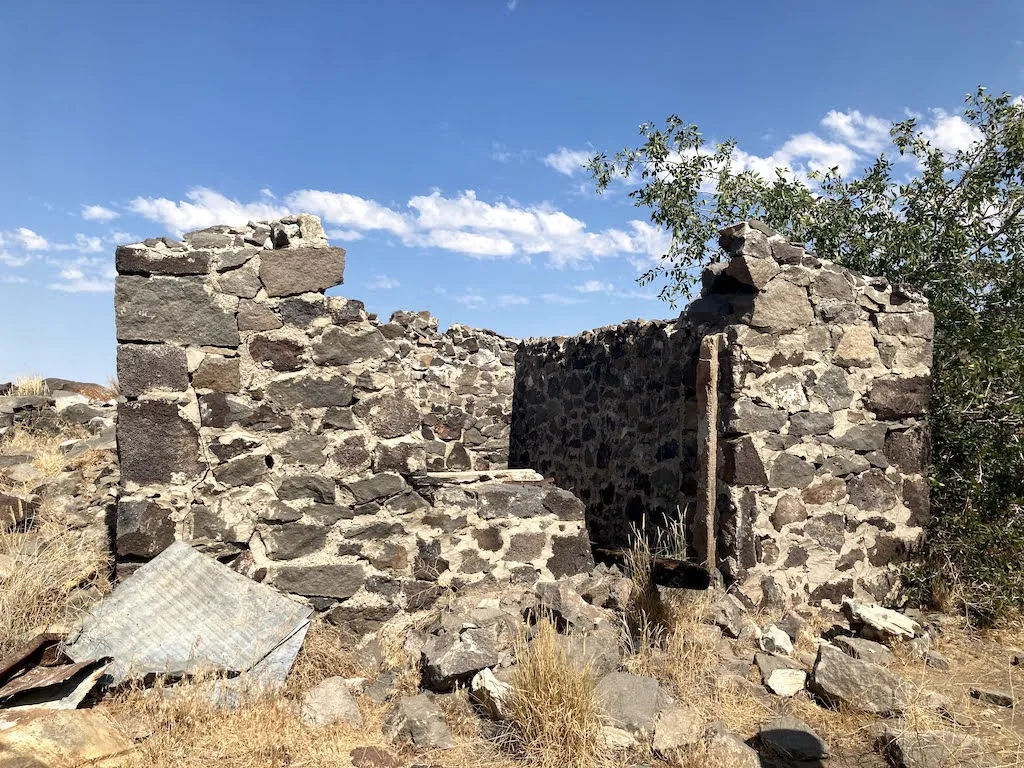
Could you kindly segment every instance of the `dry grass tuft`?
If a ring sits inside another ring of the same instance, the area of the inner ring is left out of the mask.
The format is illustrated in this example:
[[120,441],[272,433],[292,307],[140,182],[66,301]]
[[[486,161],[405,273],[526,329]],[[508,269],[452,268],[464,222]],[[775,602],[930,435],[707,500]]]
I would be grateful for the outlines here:
[[344,642],[340,632],[336,628],[315,616],[307,632],[301,649],[289,674],[287,690],[288,695],[296,696],[312,688],[327,678],[339,676],[350,678],[359,676],[359,667],[351,650]]
[[596,679],[590,667],[568,657],[565,648],[558,643],[556,629],[549,619],[541,618],[531,643],[519,646],[517,656],[518,664],[512,681],[513,691],[508,704],[506,727],[500,742],[511,754],[541,768],[588,768],[603,764],[606,759],[606,750],[602,734],[602,717],[596,697]]
[[133,689],[125,692],[110,706],[115,719],[127,733],[145,737],[124,764],[128,768],[246,768],[258,766],[297,766],[324,767],[349,764],[348,753],[355,747],[380,745],[381,712],[368,708],[363,711],[366,729],[361,733],[343,724],[314,729],[303,722],[296,701],[284,696],[268,696],[248,701],[234,711],[219,709],[209,703],[198,685],[178,686],[174,698],[163,697],[158,690]]
[[14,382],[10,394],[13,396],[34,396],[45,395],[47,392],[43,377],[39,376],[23,376],[18,378]]
[[6,576],[0,580],[0,657],[29,640],[40,631],[51,625],[66,625],[76,618],[81,609],[75,598],[81,588],[96,587],[103,591],[108,588],[109,556],[99,550],[83,532],[71,530],[50,518],[44,505],[38,530],[31,533],[18,531],[0,532],[0,560],[6,562]]

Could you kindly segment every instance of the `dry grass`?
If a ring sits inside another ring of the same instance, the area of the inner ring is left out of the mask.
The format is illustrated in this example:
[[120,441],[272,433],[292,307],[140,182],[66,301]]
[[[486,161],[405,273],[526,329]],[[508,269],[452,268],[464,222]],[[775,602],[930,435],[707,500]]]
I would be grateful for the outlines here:
[[42,376],[23,376],[18,378],[14,382],[10,394],[13,396],[32,396],[45,395],[47,392]]
[[81,588],[96,587],[104,592],[108,587],[109,556],[102,552],[83,532],[70,530],[54,518],[44,505],[40,511],[38,529],[30,533],[20,531],[0,532],[0,558],[8,563],[6,578],[0,579],[0,658],[50,625],[66,625],[76,618],[81,609],[76,596],[81,594]]
[[587,768],[603,764],[607,759],[601,727],[602,719],[595,692],[596,678],[588,665],[568,658],[565,648],[558,643],[556,629],[550,620],[541,618],[530,644],[521,644],[517,653],[518,664],[512,681],[513,691],[508,702],[506,728],[500,740],[507,751],[518,758],[541,768]]
[[232,712],[211,705],[198,686],[184,685],[172,699],[153,691],[130,690],[110,706],[115,719],[127,733],[146,737],[125,763],[126,768],[246,768],[258,766],[328,766],[349,765],[349,751],[360,746],[379,746],[383,711],[364,706],[365,733],[341,724],[314,729],[302,722],[296,701],[286,697],[264,697],[249,701]]

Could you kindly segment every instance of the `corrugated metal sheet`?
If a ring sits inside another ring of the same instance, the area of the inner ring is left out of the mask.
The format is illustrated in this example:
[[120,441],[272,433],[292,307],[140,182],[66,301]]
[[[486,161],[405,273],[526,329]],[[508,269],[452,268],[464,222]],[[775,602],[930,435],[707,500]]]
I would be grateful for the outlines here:
[[154,560],[141,567],[87,614],[65,652],[78,663],[109,657],[113,660],[103,681],[110,685],[158,674],[195,674],[211,668],[236,674],[246,673],[267,683],[283,682],[302,643],[312,610],[269,587],[252,581],[196,551],[183,542],[175,542]]

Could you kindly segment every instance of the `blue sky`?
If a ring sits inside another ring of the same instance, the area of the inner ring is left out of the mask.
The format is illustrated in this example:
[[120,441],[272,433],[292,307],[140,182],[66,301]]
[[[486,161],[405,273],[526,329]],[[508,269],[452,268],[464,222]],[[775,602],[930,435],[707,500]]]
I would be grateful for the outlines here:
[[516,336],[566,334],[635,317],[668,317],[674,313],[633,281],[660,251],[664,241],[618,187],[598,198],[577,163],[586,153],[636,142],[638,123],[677,113],[713,139],[736,138],[750,168],[840,166],[855,169],[884,146],[887,123],[918,112],[938,143],[955,147],[971,137],[955,116],[963,95],[982,83],[995,91],[1024,92],[1024,2],[713,3],[492,0],[377,2],[167,2],[6,0],[0,11],[0,381],[29,373],[103,381],[114,372],[112,268],[115,243],[303,209],[321,215],[335,242],[349,250],[344,294],[386,317],[395,309],[430,309],[446,325],[459,321]]

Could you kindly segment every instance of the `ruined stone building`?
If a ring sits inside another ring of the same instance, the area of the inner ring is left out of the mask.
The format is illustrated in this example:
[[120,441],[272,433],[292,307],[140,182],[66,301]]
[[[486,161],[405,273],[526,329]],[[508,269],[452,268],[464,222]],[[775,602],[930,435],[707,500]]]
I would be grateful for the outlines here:
[[121,491],[116,524],[117,565],[123,574],[182,538],[249,575],[308,599],[337,623],[365,632],[400,610],[430,605],[442,589],[486,580],[530,582],[589,569],[592,549],[628,547],[634,530],[720,572],[755,603],[817,603],[862,593],[881,600],[891,591],[893,567],[918,540],[928,513],[926,416],[933,321],[922,296],[820,260],[755,222],[724,230],[721,243],[732,258],[707,270],[701,296],[675,320],[627,323],[566,338],[520,341],[456,324],[442,334],[428,313],[398,312],[383,323],[356,301],[323,294],[342,282],[346,251],[329,246],[317,218],[304,215],[241,227],[224,226],[118,248],[116,293]]

